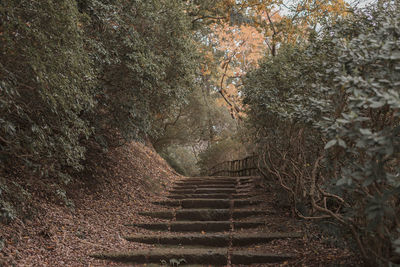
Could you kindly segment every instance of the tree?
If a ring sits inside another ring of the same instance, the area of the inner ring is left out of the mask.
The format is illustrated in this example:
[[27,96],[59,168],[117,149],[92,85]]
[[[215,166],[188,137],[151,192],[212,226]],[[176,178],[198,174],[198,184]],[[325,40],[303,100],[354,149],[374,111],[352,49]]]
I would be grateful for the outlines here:
[[398,131],[400,120],[397,112],[400,105],[398,89],[398,71],[395,67],[400,59],[398,55],[399,47],[398,42],[399,4],[384,0],[370,9],[354,11],[353,15],[327,22],[318,33],[311,34],[308,41],[301,44],[282,46],[275,56],[266,57],[260,67],[246,76],[243,91],[249,122],[258,134],[256,140],[260,148],[262,168],[266,177],[274,177],[276,181],[288,194],[291,200],[293,213],[304,219],[330,220],[341,230],[350,234],[368,265],[375,266],[386,266],[399,261],[396,252],[399,236],[397,229],[399,225],[399,160],[400,137]]
[[[2,50],[0,69],[1,69],[0,124],[1,167],[8,169],[21,164],[26,166],[42,175],[55,175],[64,168],[83,169],[80,161],[84,158],[85,148],[80,141],[91,135],[90,122],[82,115],[86,112],[90,112],[94,107],[94,99],[90,92],[94,86],[95,75],[91,60],[86,51],[84,41],[80,27],[80,15],[74,1],[64,0],[56,4],[52,1],[41,1],[37,2],[27,1],[2,1],[0,8],[1,17],[5,20],[2,25],[0,38]],[[61,175],[65,183],[69,180],[66,175]]]
[[189,20],[185,13],[184,6],[178,1],[123,1],[118,1],[111,4],[106,1],[86,1],[82,12],[88,15],[92,21],[85,29],[90,39],[91,54],[97,65],[100,78],[100,85],[95,93],[98,104],[98,112],[103,114],[100,118],[96,116],[91,119],[98,130],[98,138],[115,140],[115,130],[119,131],[123,140],[149,135],[156,135],[159,130],[153,127],[155,121],[159,114],[169,114],[171,109],[183,102],[193,86],[196,63],[196,48],[189,31]]
[[[0,183],[12,184],[16,175],[27,178],[33,175],[42,181],[45,187],[55,188],[55,193],[65,201],[66,197],[63,186],[90,173],[107,150],[131,140],[146,139],[149,135],[158,136],[163,127],[155,123],[160,113],[173,116],[173,111],[185,102],[195,83],[195,74],[197,70],[197,47],[190,28],[191,24],[183,2],[178,0],[168,1],[123,1],[93,0],[31,1],[6,1],[0,3],[0,14],[4,22],[0,27],[1,54],[0,65]],[[8,193],[0,197],[12,198],[14,194]],[[6,205],[0,200],[0,209]],[[82,170],[88,171],[83,176]]]

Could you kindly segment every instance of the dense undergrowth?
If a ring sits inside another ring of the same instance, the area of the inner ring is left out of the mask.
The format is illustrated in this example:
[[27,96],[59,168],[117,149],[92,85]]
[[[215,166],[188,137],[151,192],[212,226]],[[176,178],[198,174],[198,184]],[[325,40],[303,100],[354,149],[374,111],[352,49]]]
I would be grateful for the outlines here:
[[93,170],[105,151],[120,146],[128,141],[162,133],[162,123],[156,123],[161,115],[168,118],[171,109],[184,103],[193,86],[196,67],[196,48],[190,29],[191,24],[181,1],[109,1],[105,0],[19,1],[7,0],[0,3],[0,16],[2,23],[0,27],[1,56],[0,65],[0,196],[0,214],[8,220],[16,216],[11,203],[5,200],[30,195],[24,189],[13,181],[13,177],[25,176],[43,180],[61,198],[65,199],[64,186],[83,175],[78,172]]
[[248,122],[253,131],[261,155],[260,166],[266,177],[272,177],[288,193],[294,214],[306,219],[328,220],[335,223],[339,232],[353,241],[369,266],[391,266],[400,261],[400,67],[400,4],[395,1],[379,1],[372,8],[357,10],[334,23],[326,23],[318,33],[311,31],[308,41],[281,47],[275,57],[266,57],[258,69],[247,74],[243,91],[244,101],[247,106]]

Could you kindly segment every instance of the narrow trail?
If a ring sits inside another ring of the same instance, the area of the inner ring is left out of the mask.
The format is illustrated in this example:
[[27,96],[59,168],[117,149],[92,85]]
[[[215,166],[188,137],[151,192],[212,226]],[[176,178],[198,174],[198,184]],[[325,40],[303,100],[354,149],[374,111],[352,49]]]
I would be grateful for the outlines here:
[[92,256],[101,259],[138,265],[143,264],[154,264],[158,266],[200,265],[213,266],[227,266],[279,263],[294,259],[297,255],[277,252],[254,251],[248,250],[251,246],[267,244],[273,240],[301,238],[303,233],[295,232],[271,232],[267,230],[265,218],[277,211],[266,209],[260,197],[263,191],[257,185],[260,180],[260,177],[224,177],[206,177],[186,178],[177,182],[165,200],[153,202],[160,206],[160,210],[140,213],[143,215],[168,221],[153,223],[131,224],[126,227],[135,227],[158,232],[151,234],[137,234],[125,237],[129,241],[156,245],[156,248],[127,252],[114,252],[97,254]]

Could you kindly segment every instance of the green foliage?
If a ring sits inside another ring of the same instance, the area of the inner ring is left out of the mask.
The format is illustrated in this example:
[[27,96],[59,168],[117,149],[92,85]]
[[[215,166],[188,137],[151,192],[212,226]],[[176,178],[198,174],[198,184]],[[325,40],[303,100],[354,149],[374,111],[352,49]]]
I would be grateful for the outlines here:
[[[98,159],[102,150],[119,145],[128,140],[160,135],[165,125],[154,123],[161,117],[167,117],[186,101],[194,85],[197,53],[190,29],[191,24],[182,1],[153,0],[149,1],[67,0],[19,1],[5,0],[0,3],[0,16],[3,22],[0,28],[1,55],[0,63],[0,172],[10,183],[15,175],[30,174],[33,170],[36,177],[47,177],[46,183],[50,181],[66,186],[83,169],[89,169],[90,159]],[[55,186],[55,195],[71,206],[62,187]]]
[[[176,1],[117,1],[81,0],[82,13],[87,15],[89,22],[85,29],[89,38],[91,56],[98,67],[97,71],[101,77],[95,93],[98,103],[96,116],[91,119],[99,130],[99,134],[108,133],[110,128],[116,128],[125,139],[137,138],[149,133],[157,134],[152,127],[155,118],[161,114],[168,114],[171,106],[184,100],[189,90],[193,85],[193,77],[195,69],[194,60],[196,47],[190,37],[187,18],[184,14],[183,5]],[[97,113],[104,114],[99,119]]]
[[80,143],[80,139],[90,136],[91,130],[87,122],[80,114],[91,109],[94,103],[90,91],[94,77],[90,59],[85,51],[81,32],[78,26],[79,14],[74,1],[67,0],[56,3],[52,1],[6,1],[1,2],[0,12],[3,22],[1,40],[2,53],[0,67],[1,71],[0,122],[1,149],[2,167],[12,165],[15,160],[22,162],[43,175],[47,175],[63,166],[71,167],[76,170],[82,169],[80,161],[84,156],[85,149]]
[[3,223],[7,223],[13,220],[16,216],[16,212],[15,210],[9,202],[2,200],[0,200],[0,222]]
[[0,237],[0,253],[2,251],[5,246],[5,241],[3,237]]
[[221,106],[217,106],[216,101],[216,95],[204,92],[206,89],[196,86],[188,97],[186,103],[180,106],[173,112],[173,116],[162,116],[158,123],[165,128],[162,135],[154,139],[153,143],[157,150],[161,150],[165,147],[172,144],[191,145],[195,145],[201,142],[211,141],[215,136],[220,135],[234,127],[234,121],[230,116],[226,108]]
[[167,161],[169,165],[173,168],[179,173],[186,176],[195,176],[199,174],[199,170],[197,166],[197,160],[195,152],[193,151],[193,147],[189,146],[179,145],[170,145],[163,150],[160,155]]
[[183,258],[178,259],[174,258],[173,258],[169,260],[169,262],[168,264],[166,260],[160,260],[162,266],[167,266],[167,265],[171,266],[175,266],[178,267],[179,265],[187,263],[187,261]]
[[4,200],[3,197],[3,192],[8,190],[7,186],[6,186],[1,183],[0,184],[0,222],[5,223],[7,223],[14,219],[16,215],[15,209],[13,207],[9,202]]
[[223,136],[218,140],[210,144],[210,146],[199,154],[199,159],[198,164],[203,173],[206,174],[213,167],[217,164],[220,163],[231,160],[239,159],[243,158],[248,154],[246,149],[244,145],[238,140],[237,136],[233,135],[234,136]]
[[[273,175],[288,192],[295,210],[300,217],[321,218],[331,217],[352,233],[354,239],[367,263],[374,265],[387,265],[396,259],[395,253],[399,237],[400,205],[400,100],[399,96],[400,74],[400,7],[398,3],[383,0],[371,9],[359,10],[334,24],[325,25],[320,33],[311,33],[309,42],[291,47],[282,47],[277,56],[265,59],[260,68],[249,74],[243,91],[246,103],[249,107],[249,122],[260,134],[258,141],[264,153],[265,171]],[[306,201],[310,204],[308,214],[298,212],[297,205]]]
[[[231,117],[227,108],[216,103],[217,92],[210,92],[208,88],[196,86],[188,97],[187,103],[180,106],[173,112],[174,116],[163,116],[157,123],[164,126],[163,134],[153,139],[153,145],[169,163],[176,170],[182,174],[194,176],[199,174],[199,165],[197,163],[200,154],[206,153],[205,151],[214,143],[231,135],[236,129],[236,121]],[[232,151],[228,148],[227,155]]]

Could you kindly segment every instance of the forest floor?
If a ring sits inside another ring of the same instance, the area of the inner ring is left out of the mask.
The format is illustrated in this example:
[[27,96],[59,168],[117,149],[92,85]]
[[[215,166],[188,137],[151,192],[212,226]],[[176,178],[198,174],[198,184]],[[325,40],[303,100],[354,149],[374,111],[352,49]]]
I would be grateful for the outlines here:
[[275,239],[266,244],[256,245],[244,248],[242,248],[250,251],[267,252],[279,254],[290,254],[295,255],[295,258],[280,264],[254,264],[253,267],[264,266],[315,266],[331,267],[344,266],[348,267],[353,266],[364,266],[359,256],[349,249],[349,245],[345,240],[336,238],[326,232],[325,234],[321,228],[312,221],[301,220],[293,216],[289,208],[280,206],[281,201],[279,199],[280,195],[272,188],[265,188],[265,194],[257,199],[263,199],[263,204],[259,206],[261,209],[270,211],[268,215],[264,218],[265,226],[257,229],[254,231],[263,233],[274,232],[283,232],[302,233],[304,238]]
[[[153,208],[151,201],[161,198],[179,177],[154,150],[140,143],[132,143],[114,151],[108,155],[107,166],[99,166],[102,177],[97,177],[96,182],[90,183],[84,182],[75,185],[67,193],[68,198],[74,202],[74,208],[69,208],[61,203],[57,204],[53,201],[49,201],[39,192],[33,192],[31,202],[35,202],[35,206],[40,208],[32,218],[23,220],[17,219],[8,225],[0,224],[0,238],[5,243],[0,253],[0,266],[93,266],[102,265],[100,261],[89,257],[89,255],[107,249],[138,249],[147,245],[129,243],[122,237],[129,233],[133,232],[123,225],[135,222],[149,222],[155,220],[138,215],[139,211],[149,210]],[[35,179],[30,186],[32,191],[35,187]],[[37,188],[42,188],[38,184]]]
[[[122,266],[105,261],[92,258],[88,255],[100,252],[115,250],[125,251],[153,247],[149,245],[126,241],[123,237],[136,232],[135,228],[126,227],[125,224],[154,222],[158,220],[138,215],[141,211],[161,209],[150,202],[162,199],[175,181],[182,178],[173,171],[153,149],[138,143],[133,143],[111,152],[106,166],[98,166],[104,170],[96,183],[83,183],[71,187],[67,195],[74,203],[74,208],[69,208],[64,205],[55,203],[44,198],[39,192],[33,193],[32,201],[40,208],[32,218],[23,220],[17,219],[8,224],[0,224],[0,239],[4,244],[0,252],[0,266],[107,266]],[[362,266],[358,256],[351,252],[343,241],[338,241],[324,234],[312,223],[293,218],[288,210],[277,209],[275,203],[277,195],[271,190],[265,194],[265,203],[271,208],[275,208],[275,215],[265,218],[270,231],[300,231],[304,233],[304,238],[293,240],[277,240],[263,246],[257,246],[246,248],[250,250],[265,250],[273,252],[290,252],[300,256],[295,260],[274,266]]]

